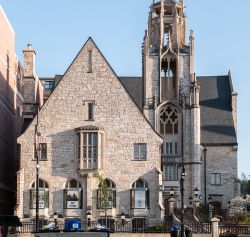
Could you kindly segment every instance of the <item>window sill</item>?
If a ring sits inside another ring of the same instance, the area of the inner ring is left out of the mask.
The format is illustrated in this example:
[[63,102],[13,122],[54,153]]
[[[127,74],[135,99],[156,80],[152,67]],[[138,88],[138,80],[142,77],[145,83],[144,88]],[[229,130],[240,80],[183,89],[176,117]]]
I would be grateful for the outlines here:
[[150,210],[150,208],[146,208],[148,207],[144,208],[129,208],[132,210]]
[[209,184],[212,186],[223,186],[220,184]]
[[[39,159],[39,161],[48,161],[48,159]],[[33,161],[36,161],[36,159],[33,159]]]
[[[39,210],[44,210],[49,208],[50,207],[47,207],[43,208],[39,208]],[[36,210],[36,208],[28,208],[31,210]]]
[[[107,208],[106,210],[112,210],[117,208],[115,207],[111,208]],[[98,211],[103,211],[105,209],[101,209],[97,208]]]
[[65,210],[82,210],[82,208],[62,208]]
[[[48,159],[39,159],[39,161],[48,161]],[[32,161],[36,161],[36,159],[32,159]]]
[[146,160],[138,159],[132,159],[132,161],[147,161],[147,158]]

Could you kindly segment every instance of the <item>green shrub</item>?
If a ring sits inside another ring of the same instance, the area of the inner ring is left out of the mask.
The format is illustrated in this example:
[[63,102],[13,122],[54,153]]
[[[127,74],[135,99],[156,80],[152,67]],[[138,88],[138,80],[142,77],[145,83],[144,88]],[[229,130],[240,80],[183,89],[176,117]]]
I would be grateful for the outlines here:
[[229,233],[223,233],[225,234],[220,234],[219,237],[237,237],[237,234]]
[[197,208],[197,211],[200,216],[205,219],[208,219],[209,217],[209,211],[207,206],[201,203]]
[[244,222],[246,223],[250,223],[250,217],[246,216],[245,217]]
[[169,232],[169,231],[167,227],[168,226],[160,225],[153,225],[155,226],[148,227],[145,231],[145,232],[150,233],[164,233]]

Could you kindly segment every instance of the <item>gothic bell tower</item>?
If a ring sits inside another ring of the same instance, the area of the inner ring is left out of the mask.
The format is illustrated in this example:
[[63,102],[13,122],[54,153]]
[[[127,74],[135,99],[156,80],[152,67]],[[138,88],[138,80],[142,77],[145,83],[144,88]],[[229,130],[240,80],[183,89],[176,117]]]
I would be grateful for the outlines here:
[[151,124],[164,140],[162,147],[162,161],[164,186],[165,197],[170,188],[175,188],[177,197],[179,194],[179,184],[181,165],[184,164],[188,175],[185,185],[189,191],[185,193],[185,200],[192,194],[192,192],[196,187],[201,190],[200,183],[200,118],[199,95],[199,86],[196,80],[194,69],[194,34],[192,30],[187,44],[186,29],[187,20],[184,10],[185,8],[183,0],[154,0],[151,6],[148,22],[148,28],[145,33],[142,51],[144,90],[144,105],[143,112]]

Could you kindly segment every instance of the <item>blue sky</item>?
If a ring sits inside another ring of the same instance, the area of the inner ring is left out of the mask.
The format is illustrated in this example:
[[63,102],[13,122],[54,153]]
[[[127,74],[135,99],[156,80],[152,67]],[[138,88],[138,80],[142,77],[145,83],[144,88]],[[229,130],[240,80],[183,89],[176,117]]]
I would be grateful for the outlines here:
[[[141,44],[146,27],[149,8],[152,0],[128,0],[124,1],[118,0],[99,1],[76,0],[71,1],[63,0],[0,0],[0,3],[4,9],[16,33],[16,49],[18,57],[22,62],[22,49],[30,42],[37,51],[37,75],[42,76],[53,76],[57,74],[63,74],[89,36],[93,38],[117,74],[121,76],[141,76]],[[250,52],[250,21],[249,16],[250,0],[242,0],[238,2],[231,0],[186,0],[186,12],[188,19],[188,31],[193,28],[195,35],[195,59],[197,75],[226,75],[230,69],[232,73],[234,88],[239,93],[238,100],[238,109],[239,175],[242,171],[250,175],[250,161],[248,151],[249,141],[248,136],[250,131],[248,107],[248,95],[250,91],[249,75],[250,62],[249,58]]]

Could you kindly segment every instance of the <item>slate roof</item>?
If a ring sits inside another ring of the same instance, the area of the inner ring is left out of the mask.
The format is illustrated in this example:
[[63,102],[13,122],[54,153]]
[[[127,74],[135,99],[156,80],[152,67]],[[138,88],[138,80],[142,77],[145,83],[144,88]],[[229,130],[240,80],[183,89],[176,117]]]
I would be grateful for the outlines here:
[[142,78],[140,77],[119,77],[119,79],[124,87],[126,88],[130,95],[133,99],[141,111],[142,111],[143,107],[143,97],[142,90],[143,92],[142,82]]
[[[232,90],[231,84],[232,84],[230,76],[203,76],[201,77],[196,77],[200,85],[200,100],[201,112],[200,110],[201,118],[201,144],[212,145],[228,145],[237,144],[236,133],[233,120],[231,105],[231,94]],[[119,77],[119,78],[123,85],[127,90],[138,106],[142,112],[143,106],[143,95],[142,93],[143,89],[142,85],[143,81],[141,77]]]
[[[228,145],[237,144],[236,133],[233,120],[231,105],[232,84],[230,76],[202,76],[197,78],[200,85],[200,103],[201,109],[200,113],[201,117],[201,144],[212,145]],[[135,102],[141,111],[143,111],[143,81],[141,77],[119,77],[119,79],[128,92]],[[61,75],[56,75],[54,79],[55,82],[54,89],[62,77]],[[49,78],[42,78],[45,79],[51,79]]]
[[230,76],[206,76],[202,77],[196,77],[200,85],[200,100],[201,112],[200,110],[201,118],[201,143],[209,145],[218,144],[237,144],[236,133],[233,120],[231,105],[231,94],[233,89],[231,87],[231,80]]

